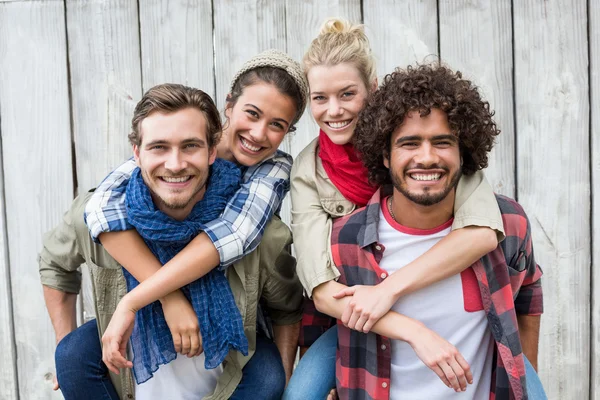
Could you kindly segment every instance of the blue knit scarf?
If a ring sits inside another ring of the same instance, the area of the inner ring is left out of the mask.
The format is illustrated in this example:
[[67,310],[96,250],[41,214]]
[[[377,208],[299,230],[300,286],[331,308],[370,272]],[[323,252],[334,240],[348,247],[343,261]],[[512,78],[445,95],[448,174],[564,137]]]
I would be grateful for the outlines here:
[[[139,167],[134,171],[127,187],[126,198],[127,219],[136,229],[150,249],[163,265],[176,255],[197,235],[204,229],[204,224],[219,217],[230,199],[240,186],[241,172],[237,166],[227,161],[217,159],[211,167],[206,192],[202,200],[195,205],[190,214],[184,221],[177,221],[157,209],[152,200],[150,192],[143,180]],[[233,294],[223,271],[214,269],[205,276],[181,288],[193,307],[198,317],[205,356],[205,366],[208,370],[220,365],[232,347],[247,356],[248,342],[244,333],[241,315],[236,305]],[[131,342],[134,356],[133,365],[136,381],[139,385],[151,378],[160,365],[169,363],[177,357],[172,336],[165,320],[160,302],[157,301],[137,311]],[[133,290],[139,282],[123,268],[128,291]]]

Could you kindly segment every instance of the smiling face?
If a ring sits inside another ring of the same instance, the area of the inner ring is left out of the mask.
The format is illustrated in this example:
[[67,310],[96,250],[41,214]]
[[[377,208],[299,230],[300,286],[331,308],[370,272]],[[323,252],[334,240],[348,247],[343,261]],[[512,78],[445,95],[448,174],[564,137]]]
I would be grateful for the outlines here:
[[368,91],[357,68],[349,63],[343,63],[332,66],[320,65],[311,67],[307,74],[310,90],[310,106],[313,117],[321,129],[330,139],[334,143],[340,145],[350,142],[353,136],[359,113],[364,106]]
[[294,101],[288,96],[283,94],[273,85],[261,82],[246,87],[241,95],[233,105],[228,105],[225,112],[228,122],[226,123],[222,141],[219,145],[219,157],[224,158],[245,166],[252,166],[257,164],[274,154],[288,131],[297,111]]
[[430,206],[439,203],[446,198],[455,188],[461,175],[461,164],[458,137],[452,133],[445,113],[438,109],[432,109],[429,115],[421,117],[418,111],[412,111],[407,114],[402,123],[391,135],[391,149],[389,158],[384,158],[384,164],[389,170],[395,190],[412,202],[424,206]]
[[154,202],[159,209],[174,218],[179,219],[185,218],[197,202],[201,200],[204,194],[210,166],[214,161],[216,156],[216,148],[209,149],[207,138],[207,125],[205,115],[196,108],[185,108],[185,109],[170,113],[154,111],[140,122],[141,142],[139,146],[134,145],[134,155],[136,162],[140,168],[144,181],[151,193]]

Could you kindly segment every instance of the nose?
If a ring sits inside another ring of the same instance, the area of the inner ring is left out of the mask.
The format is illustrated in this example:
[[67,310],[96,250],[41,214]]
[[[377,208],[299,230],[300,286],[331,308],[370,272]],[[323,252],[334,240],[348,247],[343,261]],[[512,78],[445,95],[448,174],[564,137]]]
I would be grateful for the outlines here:
[[165,162],[165,169],[166,169],[175,174],[183,170],[187,167],[187,163],[184,159],[183,154],[178,150],[173,150],[168,156],[167,160]]
[[267,135],[268,127],[266,122],[264,123],[258,123],[254,125],[250,131],[250,137],[251,135],[253,141],[260,143],[264,141]]
[[331,99],[329,102],[328,111],[329,115],[333,117],[335,117],[339,116],[343,114],[343,109],[341,104],[339,100],[337,99]]
[[438,155],[434,146],[433,146],[428,142],[424,142],[420,147],[415,158],[415,162],[426,167],[433,165],[438,163],[439,159]]

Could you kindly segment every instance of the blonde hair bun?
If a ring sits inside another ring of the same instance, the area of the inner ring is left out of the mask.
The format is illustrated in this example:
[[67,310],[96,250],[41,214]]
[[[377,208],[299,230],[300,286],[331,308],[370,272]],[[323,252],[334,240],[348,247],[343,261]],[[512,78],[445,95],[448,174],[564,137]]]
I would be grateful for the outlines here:
[[319,35],[323,35],[331,33],[336,34],[344,34],[355,33],[359,35],[364,35],[364,25],[360,24],[353,24],[345,18],[335,17],[331,17],[325,21],[322,25],[320,29]]

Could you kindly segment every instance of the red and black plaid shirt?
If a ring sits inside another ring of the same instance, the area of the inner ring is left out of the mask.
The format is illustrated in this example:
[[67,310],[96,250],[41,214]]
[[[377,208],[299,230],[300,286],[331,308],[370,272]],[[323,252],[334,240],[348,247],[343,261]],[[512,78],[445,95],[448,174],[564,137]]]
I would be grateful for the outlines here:
[[[498,205],[502,214],[506,238],[496,249],[471,266],[478,280],[482,300],[492,335],[495,341],[495,362],[490,393],[490,400],[527,399],[524,361],[518,330],[516,314],[539,315],[543,312],[541,278],[542,271],[535,261],[532,246],[530,225],[522,207],[512,199],[497,194]],[[372,333],[365,334],[348,329],[338,322],[338,348],[336,364],[336,373],[338,394],[341,399],[389,399],[391,355],[391,342],[389,338]],[[366,206],[347,216],[337,219],[333,226],[331,247],[334,260],[341,273],[339,282],[349,286],[380,283],[382,274],[387,273],[378,266],[385,248],[378,242],[378,227],[380,207],[380,190]],[[303,334],[304,344],[310,344],[330,323],[331,319],[324,317],[312,307],[305,311]],[[313,322],[311,327],[306,322]]]

